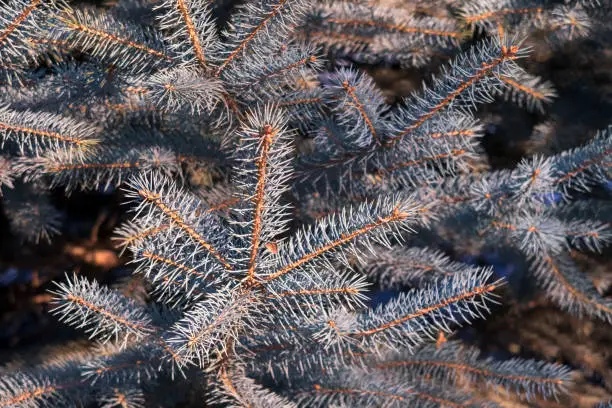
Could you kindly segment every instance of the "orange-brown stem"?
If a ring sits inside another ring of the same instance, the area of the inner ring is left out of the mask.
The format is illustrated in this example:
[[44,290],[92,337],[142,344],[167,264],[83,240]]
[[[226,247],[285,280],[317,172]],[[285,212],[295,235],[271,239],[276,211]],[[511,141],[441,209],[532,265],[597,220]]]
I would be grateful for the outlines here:
[[497,18],[509,15],[527,14],[534,13],[540,13],[544,11],[544,9],[540,7],[535,7],[533,8],[522,8],[512,9],[508,8],[504,9],[487,12],[466,17],[465,20],[466,23],[471,24],[480,21],[487,20],[493,18]]
[[179,11],[185,23],[186,28],[188,36],[192,44],[194,53],[199,63],[203,68],[207,68],[206,59],[194,24],[184,0],[176,0],[176,4]]
[[358,98],[355,92],[355,87],[350,85],[347,80],[342,83],[343,87],[353,102],[353,104],[365,122],[373,137],[378,144],[380,142],[373,124],[366,112],[364,106]]
[[516,59],[519,50],[518,46],[512,46],[508,48],[504,46],[502,49],[502,54],[489,63],[483,63],[481,67],[476,73],[466,80],[462,82],[441,101],[432,108],[426,113],[420,116],[418,120],[388,140],[386,144],[392,144],[409,134],[421,126],[429,119],[435,115],[455,100],[458,96],[472,85],[487,76],[498,66],[508,60]]
[[136,323],[131,322],[120,316],[114,314],[80,297],[69,294],[65,297],[69,301],[80,305],[101,315],[126,327],[136,330],[150,331],[150,328],[142,324]]
[[607,314],[612,314],[612,308],[598,302],[590,298],[577,288],[569,282],[560,270],[558,266],[551,256],[546,256],[545,261],[549,266],[551,271],[554,276],[563,287],[573,296],[580,301],[586,304],[590,305],[599,310]]
[[147,251],[143,251],[141,255],[144,258],[150,259],[153,261],[162,263],[183,271],[187,274],[199,277],[206,280],[210,280],[211,278],[193,268],[191,268],[181,263],[177,262],[173,260]]
[[251,240],[251,248],[247,274],[251,283],[255,278],[255,273],[257,257],[260,243],[262,227],[262,214],[265,207],[265,191],[267,175],[267,168],[270,150],[275,135],[277,131],[271,125],[264,125],[261,136],[262,142],[260,155],[256,162],[257,170],[257,181],[255,195],[254,199],[255,205],[253,217],[253,228]]
[[169,61],[173,59],[161,52],[126,38],[120,37],[116,35],[81,24],[74,22],[66,22],[67,26],[73,30],[82,32],[97,37],[138,50],[155,57]]
[[80,145],[92,142],[88,140],[83,140],[76,138],[68,136],[63,135],[57,132],[49,131],[33,128],[6,123],[0,122],[0,130],[4,130],[27,133],[38,136],[46,138],[55,139],[59,141],[68,143],[76,145]]
[[[601,154],[597,156],[592,159],[585,161],[583,165],[582,165],[576,169],[565,174],[561,177],[554,181],[556,185],[567,180],[587,170],[591,165],[597,164],[601,162],[605,159],[612,154],[612,150],[608,149]],[[607,166],[609,167],[609,163]]]
[[285,5],[287,2],[287,0],[280,0],[272,9],[270,13],[263,19],[261,23],[256,26],[253,30],[229,55],[222,63],[217,70],[216,76],[220,76],[223,71],[247,46],[256,36],[260,32],[265,29],[270,20],[276,16]]
[[43,0],[33,0],[29,5],[25,7],[21,13],[17,15],[15,19],[0,33],[0,48],[7,44],[6,40],[28,17],[36,8]]
[[386,217],[381,217],[376,221],[366,225],[348,234],[343,234],[340,238],[314,250],[314,251],[305,255],[301,258],[267,276],[263,281],[266,282],[276,279],[288,273],[306,263],[318,257],[323,255],[332,250],[338,248],[363,235],[375,229],[387,224],[400,221],[406,219],[410,214],[401,212],[397,209],[395,209],[392,214]]
[[494,291],[497,287],[494,283],[490,285],[477,287],[464,293],[445,299],[438,303],[421,309],[415,312],[373,328],[356,332],[347,333],[355,337],[363,337],[372,335],[397,326],[414,319],[421,317],[450,305],[476,296],[480,296]]
[[300,66],[316,62],[317,60],[316,56],[309,56],[311,57],[306,57],[300,60],[281,68],[276,70],[277,71],[270,72],[262,76],[260,79],[268,79],[272,77],[276,76],[284,72],[289,71]]
[[223,265],[227,269],[231,271],[232,267],[218,251],[181,218],[177,211],[171,208],[162,201],[160,196],[149,191],[143,190],[139,190],[138,193],[143,199],[153,204],[175,224],[182,230],[184,231]]

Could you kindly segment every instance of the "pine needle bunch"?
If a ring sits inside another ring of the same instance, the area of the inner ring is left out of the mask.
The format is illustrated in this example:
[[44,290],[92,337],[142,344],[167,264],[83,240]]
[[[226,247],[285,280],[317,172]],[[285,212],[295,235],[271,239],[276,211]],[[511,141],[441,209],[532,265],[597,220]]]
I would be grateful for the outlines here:
[[[188,405],[188,392],[198,405],[258,407],[327,406],[494,407],[473,391],[479,385],[534,401],[559,398],[570,386],[570,368],[555,363],[515,358],[500,362],[449,336],[492,313],[507,289],[493,268],[459,261],[443,249],[475,241],[483,248],[504,246],[523,254],[543,292],[569,312],[610,321],[610,304],[571,260],[576,251],[600,252],[612,238],[606,217],[582,210],[593,191],[604,195],[610,182],[611,132],[605,129],[583,146],[555,155],[527,157],[511,170],[482,171],[484,126],[475,115],[477,108],[503,95],[537,111],[554,97],[554,90],[517,64],[530,50],[516,35],[541,27],[504,10],[520,3],[480,2],[481,10],[458,11],[446,2],[402,8],[403,14],[372,1],[312,2],[304,0],[246,1],[223,23],[211,1],[163,0],[153,3],[128,0],[107,8],[50,6],[31,27],[24,22],[38,2],[9,13],[9,30],[20,33],[10,40],[34,56],[3,85],[0,134],[8,159],[0,162],[3,201],[16,229],[33,241],[48,239],[59,230],[60,216],[38,201],[49,188],[119,190],[129,202],[133,218],[117,230],[117,243],[130,258],[135,275],[146,282],[147,296],[109,287],[74,273],[54,286],[52,311],[62,322],[82,330],[96,343],[88,352],[3,372],[0,377],[0,407],[103,406],[143,407]],[[420,66],[456,54],[423,88],[395,105],[389,105],[371,77],[345,60]],[[469,12],[505,16],[491,25],[466,25]],[[369,298],[379,290],[392,290],[392,299],[378,303]],[[465,41],[471,28],[484,38],[471,45]],[[596,9],[596,5],[567,3],[564,7]],[[207,173],[205,187],[195,182],[199,173]],[[312,141],[312,152],[297,146]],[[325,65],[320,56],[324,51],[331,59]]]
[[496,32],[500,35],[508,34],[513,35],[523,35],[544,36],[552,46],[559,47],[565,43],[590,34],[591,27],[598,21],[597,5],[579,1],[559,2],[535,1],[485,1],[467,2],[459,8],[461,19],[469,26],[477,31]]
[[[306,38],[322,47],[332,59],[349,60],[358,64],[399,66],[405,68],[427,68],[431,71],[456,56],[476,39],[497,36],[500,40],[521,38],[525,40],[525,47],[535,46],[539,55],[548,50],[549,54],[579,39],[587,38],[602,43],[606,42],[605,25],[610,16],[610,6],[601,2],[559,1],[476,1],[402,2],[363,0],[322,1],[307,12],[305,22],[296,33],[296,38]],[[542,79],[530,72],[526,71],[515,77],[502,75],[498,78],[505,83],[502,96],[532,111],[541,111],[557,94],[550,82]]]
[[[290,220],[290,207],[281,200],[291,187],[292,134],[283,111],[269,106],[249,113],[238,130],[234,174],[239,201],[231,206],[230,217],[220,217],[214,212],[203,212],[203,203],[171,179],[158,174],[141,175],[129,182],[128,195],[135,203],[136,225],[132,233],[124,236],[139,272],[151,282],[158,305],[142,304],[115,291],[75,275],[55,288],[53,313],[105,345],[87,361],[64,361],[62,374],[49,373],[42,367],[3,378],[2,405],[52,406],[65,400],[83,403],[116,401],[118,392],[132,407],[142,406],[143,394],[154,380],[186,377],[207,387],[210,403],[250,406],[330,405],[350,401],[358,406],[385,405],[443,406],[469,403],[470,397],[457,390],[442,390],[441,384],[406,383],[400,371],[378,369],[377,364],[385,364],[386,353],[401,352],[412,355],[430,338],[487,315],[503,282],[493,279],[490,268],[468,268],[430,282],[428,286],[402,293],[385,305],[370,309],[365,305],[367,284],[363,276],[350,270],[340,273],[337,267],[374,250],[375,246],[389,247],[392,242],[431,222],[430,206],[402,193],[381,194],[377,199],[351,206],[281,238]],[[562,391],[570,379],[564,367],[542,363],[519,362],[490,368],[501,373],[529,367],[529,373],[517,380],[508,375],[506,386],[550,396]]]
[[39,57],[38,45],[32,42],[33,37],[41,24],[44,24],[44,17],[52,10],[53,6],[40,0],[30,1],[3,1],[0,5],[0,14],[2,18],[0,22],[0,71],[0,83],[11,83],[20,81],[22,73],[32,66],[33,62]]
[[199,178],[207,188],[227,174],[229,137],[246,112],[258,104],[286,99],[282,105],[297,125],[307,123],[302,119],[319,115],[319,109],[304,98],[315,98],[318,91],[309,85],[321,65],[315,49],[308,44],[285,40],[288,32],[305,10],[304,1],[255,2],[238,7],[226,25],[216,21],[211,1],[170,1],[158,4],[121,1],[111,8],[72,7],[57,3],[37,13],[40,21],[26,24],[25,13],[6,14],[11,32],[19,30],[19,36],[2,38],[12,49],[27,46],[36,54],[27,67],[13,73],[21,80],[3,84],[0,118],[0,137],[11,158],[14,177],[65,189],[111,191],[135,174],[158,172],[182,180]]
[[418,1],[406,2],[359,0],[326,1],[320,0],[307,14],[307,18],[297,35],[322,45],[336,56],[347,57],[358,62],[368,64],[397,64],[410,67],[422,67],[433,60],[449,58],[462,44],[469,42],[473,34],[495,34],[499,36],[545,38],[552,47],[559,47],[568,42],[592,34],[592,28],[606,21],[610,11],[609,5],[602,2],[574,1],[502,0],[465,1],[455,2],[445,0],[433,2]]
[[[612,135],[609,129],[601,130],[583,145],[557,154],[526,157],[513,169],[482,172],[477,159],[482,155],[477,140],[483,129],[473,113],[479,104],[491,102],[495,96],[521,88],[528,107],[542,103],[533,91],[538,86],[516,86],[532,80],[514,61],[524,56],[525,44],[514,42],[505,31],[492,31],[492,36],[459,55],[442,70],[442,74],[396,106],[386,106],[379,100],[371,102],[363,96],[363,106],[358,111],[364,118],[360,137],[368,136],[365,143],[356,138],[354,130],[345,130],[346,124],[340,116],[323,125],[314,138],[315,152],[302,157],[301,173],[304,181],[296,186],[304,204],[304,212],[316,219],[324,215],[337,213],[336,205],[347,200],[363,201],[387,191],[415,191],[420,201],[433,203],[433,211],[438,218],[412,238],[391,248],[378,248],[366,261],[362,270],[384,290],[428,286],[432,280],[470,269],[469,265],[455,263],[438,250],[478,257],[482,253],[513,249],[530,265],[529,270],[543,293],[560,307],[580,317],[588,316],[610,322],[610,300],[602,296],[574,260],[582,252],[600,253],[610,244],[610,223],[599,212],[580,213],[578,209],[592,203],[590,194],[602,194],[608,199]],[[378,27],[378,23],[368,23],[363,20],[359,26]],[[378,129],[378,140],[371,139],[372,129]],[[360,86],[371,84],[371,80],[362,80]],[[359,86],[349,88],[356,94]],[[308,184],[313,181],[317,187],[313,188]]]
[[[361,131],[347,130],[346,120],[339,114],[334,115],[317,130],[314,137],[315,153],[304,157],[304,173],[307,178],[323,179],[341,189],[354,189],[358,191],[360,182],[340,182],[343,176],[351,175],[354,180],[369,178],[374,184],[380,178],[402,179],[408,185],[414,186],[423,185],[445,176],[468,172],[481,155],[477,140],[483,135],[483,129],[476,119],[474,113],[478,105],[491,102],[508,88],[506,78],[517,80],[524,77],[525,72],[516,62],[527,55],[528,49],[506,37],[502,39],[493,37],[475,45],[442,68],[441,75],[432,78],[430,85],[424,85],[422,91],[409,96],[395,106],[388,106],[366,73],[352,73],[351,78],[341,79],[343,91],[348,97],[341,100],[331,94],[334,101],[339,100],[346,105],[336,111],[356,112],[350,126],[361,126]],[[347,76],[342,70],[332,75],[340,78]],[[323,85],[332,88],[334,79]]]
[[[482,174],[462,175],[418,188],[417,193],[421,200],[441,200],[442,205],[435,210],[441,222],[423,235],[426,243],[443,242],[445,246],[469,253],[487,252],[513,248],[531,264],[530,271],[545,294],[561,307],[579,316],[591,316],[610,322],[610,302],[599,294],[587,276],[578,268],[575,259],[580,252],[602,252],[611,240],[609,221],[596,210],[598,202],[592,202],[593,209],[587,213],[577,210],[590,201],[587,192],[601,190],[610,178],[609,168],[611,135],[609,129],[601,132],[584,146],[553,156],[536,156],[524,159],[514,170],[501,170]],[[373,256],[369,275],[377,274],[385,287],[401,284],[411,284],[433,274],[453,270],[435,253],[430,253],[428,249],[415,248],[406,253],[402,249],[383,250]],[[389,181],[377,181],[372,190],[406,188],[406,178],[389,177]]]
[[432,60],[447,55],[464,41],[466,36],[457,19],[453,17],[447,4],[431,4],[431,2],[408,2],[390,6],[377,4],[370,1],[350,1],[320,1],[307,13],[307,17],[296,36],[306,38],[318,44],[337,57],[348,57],[360,63],[373,64],[399,64],[406,67],[417,67],[424,66]]
[[[600,252],[611,242],[609,224],[596,213],[589,218],[584,217],[575,210],[575,204],[584,198],[583,192],[599,188],[610,179],[609,169],[611,136],[608,130],[602,132],[586,146],[552,157],[536,157],[524,160],[513,171],[501,171],[474,178],[459,178],[441,186],[443,201],[455,208],[449,218],[471,220],[476,224],[466,222],[455,238],[473,234],[466,225],[477,225],[477,237],[490,249],[511,246],[522,252],[532,265],[531,271],[546,295],[563,308],[580,316],[587,315],[610,321],[610,302],[601,296],[572,259],[577,251]],[[429,187],[422,191],[424,197],[438,196]],[[437,231],[444,235],[443,226]],[[456,224],[449,220],[447,226]]]

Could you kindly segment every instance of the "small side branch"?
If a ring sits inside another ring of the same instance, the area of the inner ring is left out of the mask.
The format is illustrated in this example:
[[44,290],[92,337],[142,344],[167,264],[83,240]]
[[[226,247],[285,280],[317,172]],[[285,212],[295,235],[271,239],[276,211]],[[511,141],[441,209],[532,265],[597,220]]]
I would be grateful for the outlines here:
[[176,225],[193,239],[203,248],[207,251],[223,265],[227,269],[231,271],[232,267],[224,257],[208,242],[190,226],[184,221],[177,211],[171,208],[163,202],[160,196],[149,191],[139,189],[138,194],[141,198],[155,206]]

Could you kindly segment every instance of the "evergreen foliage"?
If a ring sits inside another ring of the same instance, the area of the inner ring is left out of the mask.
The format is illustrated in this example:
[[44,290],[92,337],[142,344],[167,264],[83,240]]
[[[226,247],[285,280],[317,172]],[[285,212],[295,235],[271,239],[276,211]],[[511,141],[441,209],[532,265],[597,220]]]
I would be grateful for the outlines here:
[[[208,405],[251,407],[334,406],[436,407],[496,406],[493,402],[476,400],[461,384],[481,383],[495,391],[517,393],[528,399],[560,397],[571,384],[570,368],[557,363],[515,358],[501,362],[449,336],[492,313],[509,290],[491,267],[462,263],[442,251],[441,242],[455,247],[475,240],[482,246],[511,248],[523,256],[542,291],[563,309],[612,323],[612,305],[580,270],[573,258],[575,252],[601,252],[612,240],[609,217],[582,209],[593,191],[604,193],[611,180],[612,128],[602,130],[583,145],[554,155],[525,157],[514,169],[478,171],[484,156],[480,142],[485,129],[475,113],[481,105],[503,98],[540,112],[557,95],[551,84],[529,73],[519,64],[529,56],[531,36],[544,35],[555,48],[593,31],[608,16],[608,5],[585,1],[550,2],[536,1],[417,2],[395,8],[366,1],[253,0],[241,2],[225,22],[212,0],[121,1],[108,7],[73,7],[60,2],[16,1],[0,5],[0,138],[0,184],[2,199],[13,232],[30,241],[50,240],[61,231],[62,216],[47,199],[51,189],[118,191],[128,203],[131,219],[116,231],[116,240],[147,285],[147,297],[132,296],[74,273],[54,285],[52,313],[61,321],[84,331],[97,344],[86,351],[0,371],[0,407],[117,406],[134,408],[185,404],[186,392],[200,394]],[[452,57],[420,90],[390,105],[371,77],[356,64],[395,64],[420,68],[434,59]],[[392,300],[374,306],[369,298],[375,287],[395,290]]]

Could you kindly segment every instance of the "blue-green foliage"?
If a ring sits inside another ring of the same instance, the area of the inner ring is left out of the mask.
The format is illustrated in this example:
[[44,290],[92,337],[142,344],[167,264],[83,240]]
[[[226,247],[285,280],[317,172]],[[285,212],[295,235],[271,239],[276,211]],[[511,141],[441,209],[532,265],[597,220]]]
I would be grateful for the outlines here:
[[[512,247],[532,264],[531,271],[547,296],[572,313],[612,321],[612,303],[601,296],[571,258],[571,251],[601,251],[612,239],[609,220],[584,204],[589,192],[611,183],[612,132],[604,129],[584,145],[556,155],[527,157],[512,170],[476,171],[483,154],[479,140],[485,129],[475,114],[479,106],[502,96],[539,111],[556,95],[553,88],[518,65],[530,50],[520,38],[535,30],[549,31],[552,45],[570,41],[595,26],[595,4],[569,1],[564,7],[528,2],[540,11],[537,19],[524,12],[526,2],[462,2],[447,16],[424,15],[415,9],[389,9],[363,1],[255,0],[241,2],[227,22],[218,22],[212,2],[203,0],[121,1],[104,9],[20,1],[0,5],[0,55],[3,59],[0,95],[0,188],[12,229],[32,241],[49,240],[60,231],[61,217],[43,195],[55,186],[69,191],[120,187],[133,218],[118,229],[116,238],[148,288],[148,299],[134,298],[76,274],[55,285],[52,311],[61,321],[83,330],[98,344],[89,350],[0,373],[0,407],[117,406],[136,408],[184,403],[184,389],[204,396],[207,404],[253,407],[331,406],[496,406],[478,399],[458,383],[484,384],[496,391],[509,391],[530,399],[559,397],[571,384],[567,366],[518,358],[499,362],[455,341],[431,343],[493,312],[505,289],[490,267],[478,267],[453,260],[435,245],[440,242]],[[347,61],[417,66],[457,53],[418,91],[391,106],[368,73]],[[373,285],[398,291],[389,302],[369,308],[368,297]],[[470,46],[465,26],[487,38]],[[505,15],[494,24],[486,16]]]

